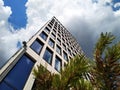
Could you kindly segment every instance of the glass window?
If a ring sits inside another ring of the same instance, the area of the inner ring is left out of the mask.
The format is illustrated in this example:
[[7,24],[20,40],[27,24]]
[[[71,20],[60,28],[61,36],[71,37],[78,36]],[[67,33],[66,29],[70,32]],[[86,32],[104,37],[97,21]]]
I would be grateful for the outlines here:
[[56,46],[56,52],[59,54],[61,54],[61,49],[57,44]]
[[63,49],[67,50],[66,49],[66,47],[63,43]]
[[57,37],[52,33],[51,32],[51,37],[54,39]]
[[61,33],[59,29],[58,32],[59,33]]
[[14,90],[11,86],[7,85],[5,81],[2,81],[0,84],[0,90]]
[[65,43],[64,37],[63,39],[62,37],[63,43]]
[[46,31],[49,35],[50,31],[46,26],[45,31],[45,33]]
[[63,58],[68,61],[67,53],[63,52]]
[[60,34],[58,34],[58,37],[61,38]]
[[73,50],[73,47],[71,47],[71,50]]
[[51,28],[53,27],[49,24],[47,25]]
[[37,39],[37,41],[36,39],[30,47],[38,54],[39,54],[43,46],[43,43],[41,42]]
[[60,39],[57,38],[57,42],[59,46],[61,43]]
[[74,56],[75,56],[74,52],[73,55]]
[[54,26],[54,29],[57,29],[57,26]]
[[43,59],[49,63],[50,64],[51,64],[53,55],[53,53],[50,49],[46,48],[46,50],[44,54]]
[[53,33],[56,34],[55,28],[54,30],[53,28]]
[[53,19],[51,21],[53,24],[55,20]]
[[49,39],[48,45],[49,44],[53,49],[55,42],[51,39]]
[[55,22],[55,26],[57,27],[57,22]]
[[68,49],[68,52],[71,56],[71,52],[70,49]]
[[62,64],[61,61],[61,59],[60,58],[56,57],[55,62],[55,68],[59,73],[61,69]]
[[53,22],[50,22],[50,25],[53,26]]
[[24,55],[19,59],[19,60],[15,66],[14,68],[13,66],[13,68],[8,74],[5,78],[0,84],[0,90],[23,90],[25,84],[29,76],[29,74],[30,74],[33,67],[34,63],[28,56]]
[[61,31],[63,31],[63,28],[61,26]]
[[[68,47],[70,46],[68,45],[70,44],[66,43]],[[68,40],[67,39],[67,41],[68,41]]]
[[58,28],[60,31],[60,25],[58,23]]
[[45,40],[47,39],[47,34],[44,32],[43,31],[40,35],[41,38]]

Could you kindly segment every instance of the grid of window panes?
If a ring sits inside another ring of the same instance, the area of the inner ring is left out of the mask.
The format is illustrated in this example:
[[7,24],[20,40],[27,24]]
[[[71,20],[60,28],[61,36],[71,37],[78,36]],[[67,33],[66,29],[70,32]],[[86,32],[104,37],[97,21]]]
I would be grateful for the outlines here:
[[[51,65],[52,65],[53,62],[55,63],[54,68],[59,72],[61,68],[62,67],[63,67],[66,65],[62,66],[62,64],[63,63],[64,65],[64,63],[66,64],[69,60],[70,59],[77,54],[81,54],[81,49],[77,41],[76,40],[68,30],[67,32],[67,29],[54,17],[45,27],[43,30],[42,29],[39,35],[39,36],[38,40],[40,38],[42,39],[39,43],[37,39],[31,46],[32,49],[39,54],[43,46],[44,47],[45,45],[45,50],[43,55],[42,57],[45,61]],[[45,42],[43,43],[42,40],[44,40]],[[54,54],[56,55],[53,55]],[[54,58],[54,61],[53,60]]]

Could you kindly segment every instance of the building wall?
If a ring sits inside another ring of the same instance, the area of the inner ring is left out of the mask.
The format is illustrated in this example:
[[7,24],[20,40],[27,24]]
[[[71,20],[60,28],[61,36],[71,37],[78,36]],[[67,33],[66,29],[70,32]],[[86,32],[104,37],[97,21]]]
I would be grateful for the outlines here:
[[[24,53],[26,53],[35,63],[34,67],[35,67],[40,64],[44,66],[52,73],[57,73],[59,74],[60,69],[64,67],[67,63],[73,57],[77,54],[83,54],[83,52],[80,47],[76,40],[68,30],[54,17],[44,25],[27,43],[27,46]],[[31,90],[32,86],[34,82],[35,77],[34,77],[32,72],[31,72],[28,78],[24,87],[24,90]],[[49,41],[49,40],[53,40],[51,41],[54,42],[54,47],[52,47],[52,43],[50,46]],[[49,62],[49,55],[52,54],[51,62]],[[5,73],[7,74],[9,71],[9,70]],[[1,73],[2,73],[1,69],[0,72]],[[11,64],[6,65],[8,66]],[[47,52],[46,50],[47,48]],[[59,52],[60,50],[60,54]],[[56,59],[57,57],[57,61]],[[17,58],[17,55],[16,56]]]

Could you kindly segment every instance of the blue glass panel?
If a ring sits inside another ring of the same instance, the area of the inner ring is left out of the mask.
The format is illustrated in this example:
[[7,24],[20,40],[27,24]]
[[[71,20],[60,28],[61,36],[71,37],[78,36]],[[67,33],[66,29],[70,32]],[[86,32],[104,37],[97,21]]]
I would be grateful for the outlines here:
[[34,41],[32,45],[31,46],[31,47],[35,52],[39,54],[42,48],[43,44],[39,42],[37,41],[38,40]]
[[56,37],[52,32],[51,36],[54,40]]
[[44,32],[43,31],[40,35],[45,41],[47,38],[47,34]]
[[64,52],[63,51],[63,56],[65,60],[68,60],[67,54]]
[[14,87],[18,90],[22,90],[26,82],[26,80],[27,80],[30,73],[34,64],[34,62],[30,60],[32,59],[29,58],[25,55],[22,56],[22,57],[15,66],[8,74],[4,80],[4,81],[8,83],[12,86]]
[[43,59],[46,60],[50,65],[51,62],[53,53],[48,49],[47,48],[44,54]]
[[11,87],[10,88],[4,81],[1,83],[0,84],[0,90],[16,90],[14,89]]
[[61,49],[57,44],[56,48],[56,52],[59,54],[61,54]]
[[45,30],[49,35],[50,31],[46,26]]
[[57,42],[59,46],[61,43],[61,42],[57,37]]
[[55,64],[55,69],[60,72],[61,68],[61,60],[60,59],[56,57]]
[[53,48],[54,46],[54,41],[51,39],[49,39],[49,42],[48,42],[51,47]]

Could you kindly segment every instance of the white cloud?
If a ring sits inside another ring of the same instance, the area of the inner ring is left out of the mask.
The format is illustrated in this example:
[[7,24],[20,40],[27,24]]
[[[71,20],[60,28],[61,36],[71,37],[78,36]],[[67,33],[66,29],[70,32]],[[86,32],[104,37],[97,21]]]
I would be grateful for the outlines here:
[[119,18],[120,16],[120,10],[116,10],[118,11],[114,12],[115,16]]
[[[0,41],[1,39],[0,46],[0,54],[4,52],[5,57],[7,55],[11,56],[11,53],[15,52],[17,49],[16,45],[18,41],[22,41],[26,40],[26,41],[44,25],[52,16],[56,16],[62,23],[63,25],[69,29],[81,44],[81,46],[86,46],[82,48],[85,49],[83,50],[88,49],[85,51],[89,50],[88,53],[90,51],[93,46],[93,45],[97,38],[100,33],[103,32],[109,31],[114,32],[114,30],[118,30],[120,28],[119,24],[120,20],[119,14],[116,14],[112,9],[110,6],[106,6],[105,3],[111,3],[111,0],[98,0],[98,3],[93,3],[92,0],[85,0],[87,1],[79,0],[60,0],[62,1],[55,0],[49,1],[51,0],[28,0],[27,4],[26,2],[27,11],[26,13],[28,18],[27,23],[26,29],[22,29],[18,31],[13,30],[13,29],[10,25],[7,20],[11,13],[11,11],[9,7],[5,7],[3,6],[3,2],[4,1],[0,0],[0,29],[1,27],[0,34]],[[11,30],[12,30],[12,32],[8,31]],[[10,52],[7,51],[9,50]]]
[[120,3],[116,3],[114,6],[114,8],[120,7]]

